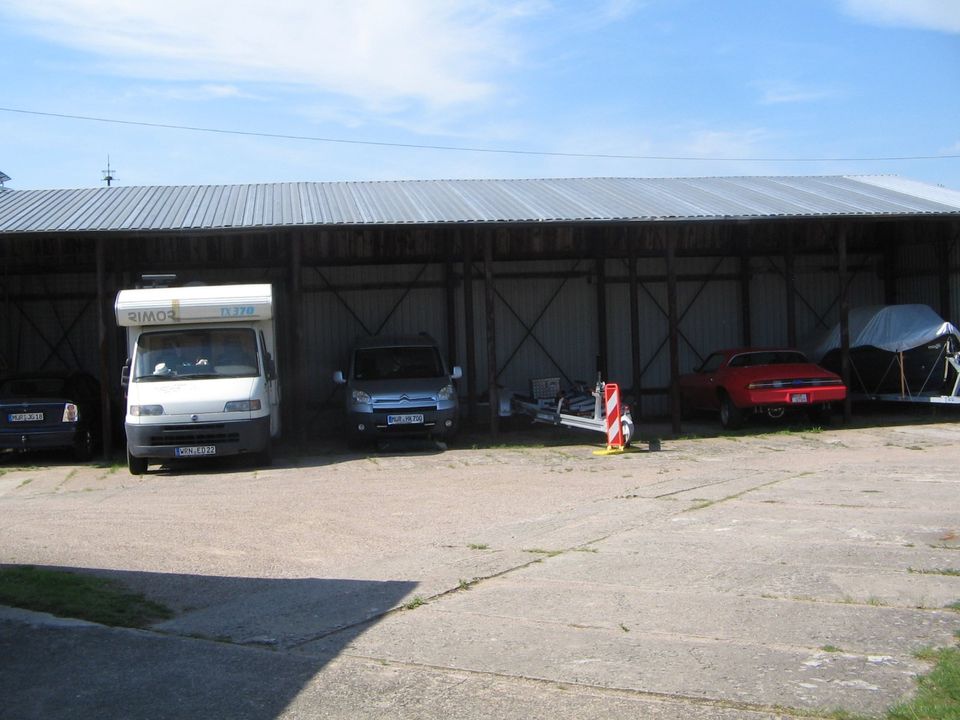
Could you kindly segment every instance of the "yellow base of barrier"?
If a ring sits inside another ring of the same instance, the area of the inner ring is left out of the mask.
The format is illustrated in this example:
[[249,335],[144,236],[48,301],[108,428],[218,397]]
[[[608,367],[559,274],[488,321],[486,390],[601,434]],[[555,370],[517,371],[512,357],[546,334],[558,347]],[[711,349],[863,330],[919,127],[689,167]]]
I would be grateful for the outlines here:
[[605,450],[594,450],[593,453],[595,455],[602,456],[624,454],[628,448],[622,447],[617,448],[608,446]]

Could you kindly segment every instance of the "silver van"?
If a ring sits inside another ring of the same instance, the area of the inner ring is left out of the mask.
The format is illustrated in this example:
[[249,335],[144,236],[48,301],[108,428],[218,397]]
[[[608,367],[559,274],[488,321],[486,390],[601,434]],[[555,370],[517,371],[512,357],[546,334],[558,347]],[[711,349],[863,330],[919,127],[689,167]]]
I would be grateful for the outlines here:
[[459,401],[453,381],[463,377],[460,367],[448,368],[436,342],[428,334],[409,336],[373,336],[359,341],[352,350],[347,375],[338,370],[332,376],[335,383],[345,385],[347,428],[348,438],[354,442],[399,435],[423,435],[439,439],[448,439],[457,432],[459,425]]

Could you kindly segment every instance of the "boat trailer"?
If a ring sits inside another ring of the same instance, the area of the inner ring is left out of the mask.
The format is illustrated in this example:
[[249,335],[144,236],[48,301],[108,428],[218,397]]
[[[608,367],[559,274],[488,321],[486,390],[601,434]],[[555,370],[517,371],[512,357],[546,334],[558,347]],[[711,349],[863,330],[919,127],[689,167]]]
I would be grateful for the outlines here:
[[[506,392],[507,397],[501,399],[501,415],[525,415],[531,417],[533,422],[598,432],[609,438],[605,398],[608,384],[598,377],[595,387],[591,390],[583,383],[577,383],[570,394],[560,393],[558,377],[531,380],[531,396],[525,396],[512,392]],[[618,400],[622,447],[627,448],[636,437],[635,425],[629,405],[620,404]],[[654,451],[660,450],[660,440],[649,440],[649,450]]]

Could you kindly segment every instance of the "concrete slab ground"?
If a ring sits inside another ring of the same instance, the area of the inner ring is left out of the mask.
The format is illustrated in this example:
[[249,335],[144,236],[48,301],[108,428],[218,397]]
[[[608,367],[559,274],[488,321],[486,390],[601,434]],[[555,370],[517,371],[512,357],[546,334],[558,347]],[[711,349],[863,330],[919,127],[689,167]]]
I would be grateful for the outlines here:
[[109,576],[173,608],[176,617],[143,631],[108,628],[9,609],[0,612],[0,718],[489,718],[760,719],[810,717],[837,709],[877,716],[913,691],[916,675],[929,669],[915,651],[958,642],[960,577],[947,571],[960,569],[960,426],[945,423],[749,434],[665,441],[662,451],[598,457],[588,435],[557,446],[457,447],[405,444],[363,454],[345,453],[333,444],[308,455],[280,457],[275,467],[257,470],[234,463],[196,463],[132,477],[123,467],[63,464],[51,456],[0,463],[0,563],[57,567]]

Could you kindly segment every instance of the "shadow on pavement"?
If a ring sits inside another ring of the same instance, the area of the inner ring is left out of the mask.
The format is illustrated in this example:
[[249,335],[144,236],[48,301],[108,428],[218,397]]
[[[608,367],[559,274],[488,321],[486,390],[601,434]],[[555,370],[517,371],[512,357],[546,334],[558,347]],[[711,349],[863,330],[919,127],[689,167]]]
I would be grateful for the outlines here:
[[[240,720],[274,720],[292,702],[313,677],[354,639],[400,603],[418,586],[416,582],[337,579],[265,579],[57,568],[117,579],[130,589],[167,605],[178,614],[145,630],[115,628],[12,611],[0,616],[0,717],[23,719],[121,718],[138,719],[195,718],[228,718]],[[323,656],[295,653],[300,645],[328,636]]]

